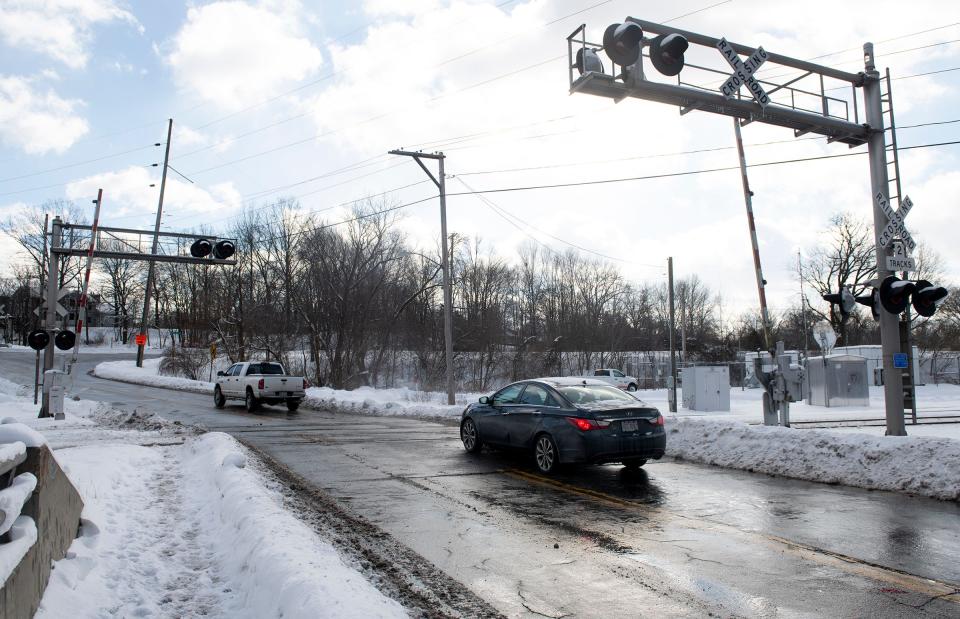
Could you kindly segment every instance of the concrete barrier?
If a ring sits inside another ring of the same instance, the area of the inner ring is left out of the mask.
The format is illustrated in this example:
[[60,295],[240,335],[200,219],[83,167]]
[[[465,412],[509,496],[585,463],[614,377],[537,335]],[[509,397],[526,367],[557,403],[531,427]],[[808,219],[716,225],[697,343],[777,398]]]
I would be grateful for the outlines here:
[[0,589],[0,619],[29,619],[36,611],[48,582],[53,562],[63,558],[78,533],[83,504],[79,494],[57,462],[49,448],[45,446],[27,447],[27,458],[17,472],[31,472],[37,477],[37,486],[32,496],[27,500],[21,513],[33,519],[37,529],[37,542],[31,547]]

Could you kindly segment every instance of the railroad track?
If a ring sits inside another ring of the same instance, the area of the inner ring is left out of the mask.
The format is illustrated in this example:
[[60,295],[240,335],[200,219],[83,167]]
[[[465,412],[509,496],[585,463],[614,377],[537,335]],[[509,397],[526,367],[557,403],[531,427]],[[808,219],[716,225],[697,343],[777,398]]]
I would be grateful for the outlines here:
[[[858,419],[842,419],[800,420],[791,422],[791,427],[804,428],[857,427],[886,426],[886,418],[860,418]],[[907,426],[916,425],[955,424],[960,424],[960,410],[956,414],[928,415],[920,416],[918,411],[917,423],[913,424],[910,417],[905,417]]]

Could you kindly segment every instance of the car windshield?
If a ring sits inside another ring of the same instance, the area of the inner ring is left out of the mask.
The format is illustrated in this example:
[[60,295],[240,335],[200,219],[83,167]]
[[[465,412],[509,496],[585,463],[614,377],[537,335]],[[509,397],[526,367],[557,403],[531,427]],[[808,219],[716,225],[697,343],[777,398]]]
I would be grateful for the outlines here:
[[589,407],[608,404],[616,406],[628,403],[640,404],[635,398],[616,388],[604,385],[572,385],[557,387],[561,394],[574,405],[580,406],[585,405]]
[[283,369],[281,365],[276,363],[255,363],[250,365],[247,371],[247,375],[283,375]]

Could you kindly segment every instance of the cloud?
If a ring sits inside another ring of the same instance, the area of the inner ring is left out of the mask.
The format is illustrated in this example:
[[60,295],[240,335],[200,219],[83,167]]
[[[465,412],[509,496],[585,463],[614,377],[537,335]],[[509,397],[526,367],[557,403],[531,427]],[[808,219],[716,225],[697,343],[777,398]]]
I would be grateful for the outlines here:
[[121,21],[136,26],[142,33],[143,29],[133,14],[114,0],[4,0],[0,9],[0,35],[7,44],[45,54],[74,69],[84,68],[89,58],[88,46],[92,38],[93,25],[115,21]]
[[[66,189],[66,198],[81,201],[96,195],[98,188],[104,188],[103,211],[101,218],[105,223],[118,218],[132,219],[139,217],[143,225],[153,221],[157,207],[159,180],[149,169],[141,167],[130,167],[125,169],[95,175],[69,183]],[[164,222],[170,227],[176,227],[176,220],[200,214],[209,214],[240,209],[241,196],[231,182],[217,184],[204,188],[179,179],[173,174],[168,174],[164,202]]]
[[20,76],[0,76],[0,140],[21,149],[30,154],[44,154],[51,151],[61,154],[89,130],[86,120],[75,113],[75,108],[82,105],[81,101],[73,99],[62,99],[51,89],[43,93],[35,89],[30,79]]
[[253,5],[238,1],[222,1],[189,10],[186,23],[166,46],[170,51],[166,59],[181,87],[227,110],[234,110],[266,98],[285,84],[304,79],[322,65],[322,54],[310,41],[299,33],[296,14],[289,4],[280,12],[274,12],[265,5]]

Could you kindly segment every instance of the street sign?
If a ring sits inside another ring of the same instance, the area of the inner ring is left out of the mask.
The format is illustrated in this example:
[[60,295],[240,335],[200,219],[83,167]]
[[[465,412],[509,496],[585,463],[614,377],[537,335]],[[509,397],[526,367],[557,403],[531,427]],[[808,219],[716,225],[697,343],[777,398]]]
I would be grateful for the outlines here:
[[135,342],[137,346],[143,346],[146,344],[147,340],[146,335],[142,334],[137,334],[135,337]]
[[742,85],[746,84],[753,98],[764,108],[770,103],[769,97],[758,81],[753,76],[768,58],[768,54],[762,47],[758,47],[744,62],[724,37],[717,42],[716,47],[735,72],[728,78],[720,88],[721,93],[728,98],[734,97]]
[[884,248],[898,237],[902,239],[906,245],[908,252],[912,252],[916,247],[916,243],[905,226],[905,216],[914,208],[909,196],[905,196],[898,211],[894,211],[881,191],[875,195],[875,200],[887,218],[888,223],[881,231],[879,239],[880,246]]
[[908,355],[905,353],[894,353],[893,356],[894,368],[899,369],[904,369],[908,368]]

